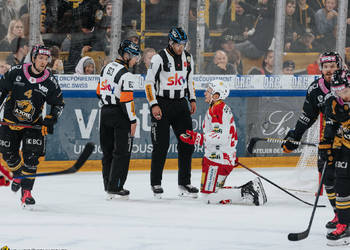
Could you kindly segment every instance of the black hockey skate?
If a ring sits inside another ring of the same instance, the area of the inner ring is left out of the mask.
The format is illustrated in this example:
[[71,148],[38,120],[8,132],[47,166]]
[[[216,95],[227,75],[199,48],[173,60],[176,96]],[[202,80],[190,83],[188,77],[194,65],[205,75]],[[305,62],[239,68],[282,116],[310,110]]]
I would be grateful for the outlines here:
[[346,224],[342,224],[338,223],[336,226],[336,230],[335,230],[328,234],[327,235],[328,242],[327,245],[332,246],[336,246],[349,245],[350,241],[350,233],[349,226]]
[[198,192],[199,192],[198,188],[195,187],[190,184],[186,184],[188,185],[179,185],[179,192],[180,190],[179,196],[185,197],[198,198]]
[[34,206],[35,204],[35,199],[32,197],[31,192],[32,191],[28,190],[22,189],[21,191],[22,193],[21,200],[23,208],[29,207],[29,208]]
[[260,180],[260,178],[257,178],[252,181],[250,181],[242,186],[241,187],[241,195],[243,199],[251,202],[255,205],[257,206],[265,204],[267,202],[267,198],[264,189]]
[[154,197],[161,199],[162,197],[161,198],[163,191],[164,193],[163,187],[162,189],[161,185],[153,185],[155,186],[151,186],[152,192],[153,190]]
[[129,197],[130,191],[125,189],[122,189],[118,191],[107,191],[107,200],[118,199],[128,199]]
[[21,187],[21,179],[14,179],[12,182],[11,186],[11,190],[16,193]]
[[335,216],[331,221],[327,222],[326,227],[328,229],[336,229],[336,226],[339,222],[338,217],[336,212],[335,215]]

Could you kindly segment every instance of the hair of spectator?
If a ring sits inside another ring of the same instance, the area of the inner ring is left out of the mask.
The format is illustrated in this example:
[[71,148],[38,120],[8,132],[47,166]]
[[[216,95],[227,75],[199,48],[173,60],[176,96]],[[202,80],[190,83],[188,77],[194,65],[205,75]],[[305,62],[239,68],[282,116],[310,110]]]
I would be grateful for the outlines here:
[[142,53],[142,56],[141,61],[144,61],[145,56],[149,53],[152,52],[152,53],[156,53],[156,50],[153,48],[145,48]]
[[265,62],[269,54],[270,54],[275,52],[272,50],[267,50],[264,55],[262,63],[262,66],[265,67],[266,66],[266,62]]
[[19,22],[23,25],[22,21],[19,19],[13,19],[15,20],[11,20],[9,24],[8,31],[6,38],[6,39],[10,42],[16,37],[14,33],[13,32],[14,29],[16,24]]

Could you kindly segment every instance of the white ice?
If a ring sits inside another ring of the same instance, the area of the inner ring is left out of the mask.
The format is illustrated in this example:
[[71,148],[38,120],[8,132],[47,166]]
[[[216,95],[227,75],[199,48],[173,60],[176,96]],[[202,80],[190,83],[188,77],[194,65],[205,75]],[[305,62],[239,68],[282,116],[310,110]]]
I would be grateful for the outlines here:
[[[330,249],[326,244],[326,230],[324,226],[327,221],[333,218],[333,213],[324,194],[320,199],[319,204],[326,204],[327,208],[317,208],[310,235],[307,239],[297,242],[288,241],[287,236],[291,232],[295,233],[303,231],[307,228],[312,208],[289,196],[270,184],[262,180],[267,193],[268,203],[261,207],[242,205],[209,205],[197,200],[180,200],[177,195],[177,171],[165,171],[163,176],[164,200],[154,200],[149,183],[149,172],[130,171],[125,187],[131,191],[129,200],[106,201],[100,172],[83,172],[70,175],[37,178],[32,194],[38,203],[34,211],[23,210],[20,205],[20,194],[13,194],[8,187],[0,187],[0,210],[1,218],[0,247],[7,246],[11,249],[82,249],[86,250],[99,249],[186,250],[224,249],[247,250],[265,249],[269,250]],[[293,170],[289,168],[255,168],[257,172],[282,186]],[[240,185],[256,176],[244,169],[235,169],[227,181],[228,185]],[[302,193],[293,193],[308,202],[314,203],[314,195]],[[192,176],[192,183],[199,187],[200,179],[200,170],[194,170]]]

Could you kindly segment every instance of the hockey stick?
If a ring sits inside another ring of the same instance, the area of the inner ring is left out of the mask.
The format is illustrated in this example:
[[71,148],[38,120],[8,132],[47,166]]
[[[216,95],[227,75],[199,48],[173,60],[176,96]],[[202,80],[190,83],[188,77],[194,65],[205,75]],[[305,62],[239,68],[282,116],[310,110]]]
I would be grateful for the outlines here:
[[[310,203],[305,201],[291,193],[286,190],[280,186],[271,181],[258,173],[250,168],[246,166],[239,162],[237,162],[237,164],[251,172],[264,180],[268,182],[274,186],[278,188],[289,195],[302,202],[308,205],[313,206],[315,206],[314,205]],[[316,207],[327,207],[324,205],[319,205]]]
[[30,128],[37,129],[41,130],[42,126],[40,125],[32,125],[28,124],[16,123],[10,123],[2,121],[0,121],[0,125],[11,126],[21,127],[26,128]]
[[26,175],[22,176],[14,177],[14,179],[22,179],[32,177],[50,176],[54,175],[71,174],[77,172],[84,164],[90,156],[92,153],[94,149],[94,143],[90,142],[88,142],[85,146],[84,150],[82,152],[74,164],[69,168],[65,170],[53,172],[40,173],[31,175]]
[[255,144],[259,141],[265,141],[271,143],[278,143],[287,142],[287,141],[291,142],[295,144],[301,145],[305,145],[317,147],[318,145],[313,143],[303,142],[287,140],[283,139],[275,138],[266,138],[254,137],[250,139],[247,149],[247,152],[251,154],[253,153],[253,148],[254,150]]
[[313,207],[312,213],[309,222],[307,229],[305,231],[298,233],[289,233],[288,235],[288,239],[291,241],[297,241],[302,240],[308,237],[311,227],[315,213],[317,206],[318,208],[317,204],[319,199],[320,193],[322,189],[325,173],[327,162],[325,162],[322,172],[321,178],[317,194]]

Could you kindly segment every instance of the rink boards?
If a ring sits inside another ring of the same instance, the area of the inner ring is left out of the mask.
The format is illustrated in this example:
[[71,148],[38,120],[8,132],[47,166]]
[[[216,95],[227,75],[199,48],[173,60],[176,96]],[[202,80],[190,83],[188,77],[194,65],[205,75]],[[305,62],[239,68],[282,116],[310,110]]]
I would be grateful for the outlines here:
[[[287,157],[282,152],[280,145],[262,142],[257,144],[253,155],[249,155],[246,151],[246,147],[251,137],[268,137],[283,138],[289,129],[294,127],[301,111],[306,89],[315,78],[315,76],[221,76],[195,75],[195,83],[197,99],[197,111],[192,117],[194,131],[201,131],[204,116],[208,106],[204,101],[204,90],[207,82],[216,79],[226,80],[231,86],[230,96],[225,100],[232,110],[238,130],[238,140],[237,153],[242,163],[263,167],[276,166],[295,166],[297,157],[300,151]],[[99,170],[102,154],[99,141],[99,129],[100,105],[95,93],[96,86],[99,79],[99,76],[73,76],[59,75],[57,77],[62,89],[66,105],[64,111],[55,128],[55,135],[48,135],[45,166],[57,167],[71,164],[78,156],[87,142],[91,141],[95,143],[96,147],[84,169]],[[151,123],[149,107],[143,89],[143,77],[138,75],[135,79],[137,89],[134,93],[136,113],[138,120],[138,126],[136,131],[132,153],[131,169],[140,170],[149,169],[152,149],[150,134]],[[177,168],[177,140],[173,133],[171,132],[166,168],[173,169]],[[193,168],[199,168],[204,148],[196,145],[193,157]]]

